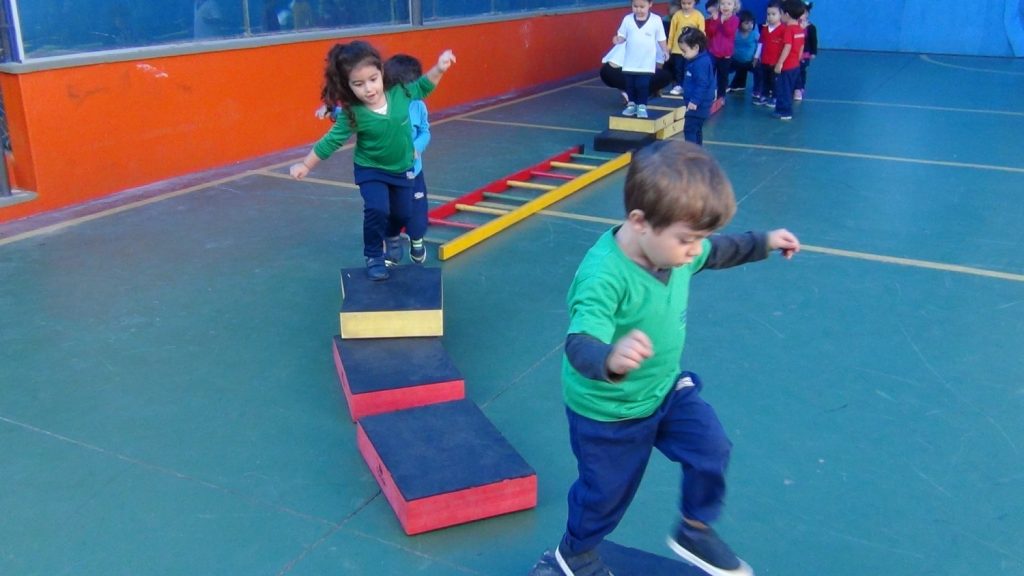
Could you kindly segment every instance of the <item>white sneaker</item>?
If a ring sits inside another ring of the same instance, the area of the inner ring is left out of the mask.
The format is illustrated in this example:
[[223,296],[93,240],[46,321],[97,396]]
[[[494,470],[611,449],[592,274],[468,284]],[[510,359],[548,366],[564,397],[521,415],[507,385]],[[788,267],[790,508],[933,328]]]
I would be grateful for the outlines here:
[[804,90],[800,89],[798,89],[794,91],[794,100],[797,101],[802,101],[803,99],[804,94]]
[[682,86],[676,85],[670,90],[670,94],[673,95],[680,95],[684,92]]
[[648,114],[646,105],[639,105],[636,109],[636,117],[639,118],[644,118],[644,119],[648,118]]
[[637,107],[634,103],[630,102],[622,112],[622,116],[635,116],[637,113]]
[[624,91],[620,91],[621,98],[624,105],[628,105],[629,101],[629,99],[628,94]]

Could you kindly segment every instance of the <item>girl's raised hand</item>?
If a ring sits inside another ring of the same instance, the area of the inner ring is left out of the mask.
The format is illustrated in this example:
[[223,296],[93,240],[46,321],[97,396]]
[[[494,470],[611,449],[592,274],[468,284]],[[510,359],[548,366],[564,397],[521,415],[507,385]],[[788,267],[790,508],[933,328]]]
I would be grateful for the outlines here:
[[452,50],[448,49],[443,52],[439,57],[437,64],[438,69],[442,72],[446,72],[456,61],[456,58]]

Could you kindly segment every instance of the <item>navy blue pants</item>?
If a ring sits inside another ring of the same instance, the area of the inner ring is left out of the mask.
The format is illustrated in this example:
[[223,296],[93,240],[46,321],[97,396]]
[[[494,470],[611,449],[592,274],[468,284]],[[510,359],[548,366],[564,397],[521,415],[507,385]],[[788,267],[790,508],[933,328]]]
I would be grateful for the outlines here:
[[754,82],[753,93],[769,99],[774,96],[774,65],[758,64],[754,69]]
[[680,54],[671,54],[669,60],[669,64],[671,67],[674,85],[682,86],[685,80],[685,73],[688,61]]
[[404,174],[396,174],[376,169],[355,165],[354,176],[364,202],[363,234],[364,244],[364,256],[370,258],[383,257],[383,238],[397,236],[408,223],[412,209],[412,194],[414,180],[409,178]]
[[793,110],[793,99],[795,87],[799,78],[800,70],[798,66],[789,70],[784,70],[775,76],[775,92],[776,104],[775,113],[782,116],[792,116]]
[[629,101],[639,105],[646,105],[650,94],[650,85],[654,74],[637,73],[625,72],[625,90]]
[[728,83],[730,70],[732,65],[732,57],[720,57],[712,56],[716,77],[716,98],[722,98],[725,96]]
[[428,205],[427,192],[423,170],[421,170],[414,180],[412,194],[411,214],[408,222],[406,226],[406,232],[411,239],[418,240],[423,238],[426,232],[428,225]]
[[685,117],[683,133],[685,141],[694,143],[698,145],[702,145],[702,129],[706,118],[701,117],[691,116],[689,114]]
[[796,89],[801,90],[805,89],[806,86],[807,70],[812,60],[807,60],[801,60],[800,65],[800,72],[798,80],[796,85]]
[[633,498],[655,447],[671,460],[681,464],[682,472],[680,511],[685,518],[709,523],[720,515],[725,493],[725,474],[732,445],[712,407],[700,397],[701,382],[695,374],[684,372],[677,381],[676,387],[653,414],[645,418],[611,422],[592,420],[567,409],[572,450],[577,460],[579,477],[569,491],[567,528],[559,548],[573,556],[593,549],[617,526]]

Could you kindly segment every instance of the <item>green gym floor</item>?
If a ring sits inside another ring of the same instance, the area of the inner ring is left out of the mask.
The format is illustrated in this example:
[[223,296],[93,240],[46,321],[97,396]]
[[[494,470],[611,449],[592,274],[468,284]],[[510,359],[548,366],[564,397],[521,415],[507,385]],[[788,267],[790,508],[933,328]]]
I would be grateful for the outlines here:
[[[361,200],[351,181],[351,149],[345,149],[300,183],[282,176],[301,150],[145,189],[76,210],[0,226],[0,575],[524,575],[544,550],[557,545],[565,520],[565,496],[575,472],[560,395],[559,368],[567,317],[563,298],[581,255],[621,214],[622,170],[455,258],[439,264],[444,272],[446,348],[466,378],[467,392],[539,474],[537,509],[407,538],[360,456],[330,355],[339,304],[338,268],[361,266]],[[729,231],[789,227],[806,245],[797,257],[701,274],[694,282],[686,356],[735,444],[727,506],[718,530],[760,575],[812,576],[1024,574],[1024,60],[825,51],[812,66],[807,97],[787,124],[736,95],[705,127],[706,145],[731,175],[740,207]],[[433,200],[449,199],[592,138],[620,108],[619,95],[594,77],[435,122],[425,172]],[[611,540],[667,556],[664,538],[676,511],[678,471],[656,453],[635,501]]]

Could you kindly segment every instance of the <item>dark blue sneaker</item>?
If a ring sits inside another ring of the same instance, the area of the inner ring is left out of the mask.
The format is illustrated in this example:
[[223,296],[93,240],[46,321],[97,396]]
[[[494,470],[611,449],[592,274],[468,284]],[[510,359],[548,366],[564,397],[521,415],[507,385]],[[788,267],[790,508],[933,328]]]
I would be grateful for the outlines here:
[[602,560],[596,549],[573,556],[563,556],[560,546],[555,552],[555,560],[565,576],[614,576]]
[[377,257],[366,257],[367,275],[370,280],[377,281],[385,280],[389,278],[389,274],[385,258],[382,256]]
[[700,529],[680,520],[667,539],[668,546],[678,555],[688,562],[714,576],[752,576],[753,572],[747,564],[738,558],[726,543],[722,541],[710,527]]
[[386,260],[388,265],[396,265],[400,263],[404,257],[404,245],[401,236],[396,236],[392,238],[385,238],[385,252]]
[[417,264],[423,264],[426,259],[426,250],[423,239],[416,240],[410,240],[410,257],[413,262]]

